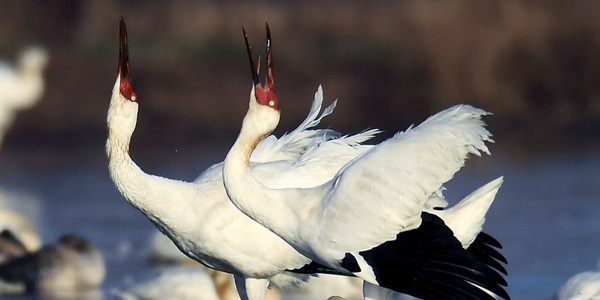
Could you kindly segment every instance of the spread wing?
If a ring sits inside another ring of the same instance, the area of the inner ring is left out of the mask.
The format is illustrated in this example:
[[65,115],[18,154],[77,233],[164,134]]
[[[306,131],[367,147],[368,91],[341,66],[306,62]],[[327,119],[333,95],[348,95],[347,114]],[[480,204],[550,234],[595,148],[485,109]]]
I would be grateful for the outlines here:
[[319,208],[320,212],[313,215],[321,220],[318,234],[313,234],[319,244],[332,250],[359,251],[370,249],[386,241],[394,240],[399,232],[417,228],[421,222],[420,216],[430,196],[436,194],[449,179],[463,166],[468,155],[474,154],[479,156],[481,151],[489,154],[485,141],[491,141],[491,135],[485,128],[481,117],[489,113],[466,105],[460,105],[443,111],[429,118],[418,126],[399,133],[356,158],[338,173],[327,196]]

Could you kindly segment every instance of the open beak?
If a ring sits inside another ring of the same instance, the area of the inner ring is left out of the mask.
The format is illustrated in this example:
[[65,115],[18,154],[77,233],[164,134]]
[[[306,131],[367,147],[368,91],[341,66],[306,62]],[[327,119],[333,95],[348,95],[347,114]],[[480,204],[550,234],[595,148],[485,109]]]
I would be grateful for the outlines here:
[[267,23],[266,24],[266,28],[267,42],[266,46],[267,64],[267,70],[266,83],[271,91],[275,92],[273,77],[273,66],[272,68],[273,63],[271,47],[271,38],[270,29]]
[[261,87],[266,90],[271,90],[269,91],[275,92],[273,76],[273,63],[271,45],[271,37],[270,30],[268,24],[266,24],[266,31],[267,39],[266,48],[267,64],[267,68],[266,81],[264,86],[261,86],[258,70],[255,64],[250,43],[249,43],[247,34],[244,28],[242,28],[243,30],[244,39],[246,46],[250,64],[252,78],[254,83],[255,87]]
[[119,73],[122,81],[130,79],[130,71],[128,49],[128,41],[126,25],[123,18],[121,16],[120,20],[119,35]]
[[254,60],[250,43],[249,43],[247,34],[244,28],[242,27],[244,39],[249,59],[251,71],[252,79],[253,79],[253,83],[255,86],[260,85],[259,76],[258,78],[258,73]]
[[123,96],[130,100],[135,102],[137,99],[135,92],[134,92],[131,84],[130,69],[128,50],[128,41],[126,25],[123,18],[121,16],[120,20],[119,35],[119,63],[120,91]]

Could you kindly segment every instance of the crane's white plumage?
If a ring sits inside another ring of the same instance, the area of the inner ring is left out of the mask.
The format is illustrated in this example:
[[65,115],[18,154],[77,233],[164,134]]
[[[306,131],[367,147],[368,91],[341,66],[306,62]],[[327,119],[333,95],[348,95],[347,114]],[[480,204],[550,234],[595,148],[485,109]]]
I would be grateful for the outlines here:
[[[138,108],[137,96],[131,87],[125,25],[121,22],[120,70],[113,91],[107,117],[108,133],[107,150],[110,174],[116,186],[125,199],[144,214],[165,234],[169,237],[184,254],[212,268],[234,274],[238,290],[242,299],[261,299],[269,281],[276,285],[306,279],[306,275],[299,275],[284,271],[300,268],[311,262],[274,234],[240,212],[227,198],[223,184],[222,163],[214,165],[201,174],[195,182],[187,182],[150,175],[142,171],[129,156],[130,140],[136,125]],[[307,119],[294,131],[281,139],[268,138],[267,143],[258,146],[260,150],[255,156],[260,163],[253,163],[252,172],[259,180],[275,187],[287,187],[276,180],[276,174],[302,168],[307,169],[321,161],[313,159],[310,163],[302,161],[302,154],[316,144],[322,143],[339,135],[332,130],[314,130],[310,128],[318,123],[322,102],[322,92],[318,91]],[[334,140],[339,148],[350,154],[331,157],[334,161],[326,161],[327,165],[321,167],[321,172],[309,179],[294,181],[295,186],[314,186],[329,180],[341,166],[366,149],[356,142],[369,139],[376,131],[370,131],[351,137],[340,137]],[[330,113],[332,106],[324,112]]]
[[[397,135],[354,159],[330,181],[320,186],[308,189],[271,189],[257,182],[242,169],[248,168],[248,144],[266,133],[251,127],[270,111],[275,115],[279,112],[270,108],[258,114],[254,114],[260,107],[251,101],[249,111],[244,120],[241,133],[225,160],[224,169],[224,181],[229,196],[236,206],[255,220],[279,235],[301,253],[333,268],[340,268],[343,259],[348,254],[353,255],[362,271],[354,274],[377,285],[377,279],[367,262],[362,259],[360,252],[372,249],[387,241],[393,241],[399,233],[417,229],[422,223],[421,213],[427,210],[427,201],[439,194],[442,187],[463,165],[467,155],[488,152],[484,142],[491,139],[480,118],[486,112],[464,105],[451,108],[432,117],[420,125]],[[449,226],[462,236],[461,241],[466,249],[481,230],[485,214],[501,183],[501,177],[473,193],[458,206],[438,214],[449,219]],[[277,120],[276,116],[270,116],[260,127],[274,127]],[[461,227],[464,223],[459,217],[468,214],[472,224]],[[469,216],[474,210],[480,213],[476,216]]]
[[503,181],[503,176],[492,181],[477,189],[455,205],[449,208],[442,210],[430,211],[442,218],[448,227],[452,229],[454,235],[461,243],[463,248],[467,249],[481,232],[485,219],[485,215],[493,201]]
[[[420,251],[405,249],[420,246],[437,253],[428,259],[437,260],[444,252],[455,251],[443,259],[458,259],[452,263],[441,260],[440,264],[464,264],[476,269],[479,274],[472,278],[458,276],[463,288],[468,289],[482,297],[488,296],[481,291],[490,288],[503,297],[509,297],[500,285],[506,284],[503,278],[481,263],[465,250],[480,232],[485,214],[502,180],[497,179],[474,193],[458,206],[434,217],[431,213],[431,201],[445,202],[441,196],[442,187],[463,165],[469,154],[489,153],[485,143],[492,140],[481,118],[489,113],[467,105],[459,105],[438,113],[417,126],[400,133],[356,157],[342,168],[333,179],[319,186],[308,188],[273,188],[256,180],[250,172],[249,158],[256,144],[275,129],[279,121],[278,101],[273,85],[270,34],[267,26],[267,84],[261,85],[249,51],[254,83],[250,96],[248,112],[243,120],[239,136],[225,159],[223,175],[228,196],[240,210],[281,237],[301,253],[320,263],[341,271],[350,271],[371,284],[426,297],[443,296],[442,292],[418,282],[426,278],[413,279],[414,274],[406,275],[410,284],[385,272],[394,272],[391,261],[402,261],[397,255],[401,249],[418,256]],[[429,246],[432,241],[439,241],[434,235],[444,236],[446,250]],[[387,291],[367,284],[364,288],[384,297]],[[411,259],[395,267],[401,274],[402,264],[411,264]],[[448,286],[453,283],[440,283],[444,276],[440,276],[435,283]],[[421,268],[428,268],[429,264],[425,263],[414,270],[418,274]],[[430,294],[424,294],[413,289],[426,288]],[[463,216],[476,219],[464,222],[459,219]],[[439,217],[449,218],[450,224],[445,224]],[[466,282],[483,287],[480,291]],[[303,174],[309,178],[319,172]],[[390,264],[380,257],[390,257]],[[312,153],[320,151],[317,144]],[[295,181],[303,179],[296,173]],[[465,290],[454,290],[461,294]]]
[[3,137],[6,132],[13,121],[15,112],[24,109],[29,108],[39,100],[44,89],[43,73],[48,61],[48,55],[44,49],[37,47],[33,47],[24,50],[19,59],[18,63],[13,67],[6,63],[0,63],[0,146],[2,143]]
[[[332,251],[358,251],[372,248],[384,241],[394,240],[398,232],[417,228],[420,224],[420,214],[429,196],[433,194],[462,167],[468,154],[472,153],[479,155],[479,151],[488,151],[483,141],[489,139],[489,135],[479,118],[486,112],[466,106],[458,106],[430,118],[417,127],[408,130],[382,143],[351,163],[339,173],[324,194],[318,194],[316,199],[324,199],[322,203],[307,219],[312,223],[319,223],[322,229],[316,234],[309,232],[300,232],[304,240],[309,239],[308,243],[317,244]],[[353,239],[339,239],[352,231]]]

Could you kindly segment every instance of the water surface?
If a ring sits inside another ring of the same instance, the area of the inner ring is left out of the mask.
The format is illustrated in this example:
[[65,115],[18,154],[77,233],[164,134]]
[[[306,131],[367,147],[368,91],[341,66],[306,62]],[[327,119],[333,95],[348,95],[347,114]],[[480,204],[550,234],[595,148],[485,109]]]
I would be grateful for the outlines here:
[[[484,229],[505,244],[503,252],[509,261],[509,291],[513,299],[549,299],[563,282],[576,273],[596,269],[600,251],[600,154],[557,155],[534,159],[511,159],[508,155],[496,154],[492,157],[473,158],[447,187],[446,196],[452,202],[465,196],[474,189],[499,176],[504,176],[505,181],[488,215]],[[85,236],[98,246],[105,255],[108,275],[102,287],[102,299],[114,299],[109,292],[129,282],[148,277],[155,270],[146,261],[148,239],[155,229],[145,217],[122,199],[109,178],[104,154],[100,150],[87,154],[54,154],[4,152],[0,161],[0,188],[12,198],[0,204],[9,205],[27,215],[37,227],[44,242],[52,242],[63,233],[74,232]],[[146,172],[191,181],[205,168],[224,157],[225,147],[217,146],[204,149],[188,149],[141,155],[136,159]],[[6,297],[1,299],[38,299],[33,297]]]

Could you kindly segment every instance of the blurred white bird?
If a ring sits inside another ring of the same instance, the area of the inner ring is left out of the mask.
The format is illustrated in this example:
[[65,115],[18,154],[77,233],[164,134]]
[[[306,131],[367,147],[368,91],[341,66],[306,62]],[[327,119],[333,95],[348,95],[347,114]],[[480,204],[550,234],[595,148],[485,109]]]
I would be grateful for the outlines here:
[[5,209],[0,209],[0,264],[11,258],[13,258],[29,252],[37,251],[41,246],[41,241],[38,234],[31,224],[22,216],[16,212]]
[[44,81],[43,74],[48,62],[48,55],[46,51],[39,47],[31,47],[24,50],[21,54],[17,64],[13,67],[6,63],[0,61],[0,148],[2,145],[3,138],[13,121],[16,111],[32,107],[41,97],[44,90]]
[[[27,205],[20,207],[14,203],[25,204],[27,203],[32,204],[31,199],[14,193],[9,193],[0,188],[0,265],[1,265],[11,260],[39,250],[42,244],[39,236],[34,227],[23,214],[17,211],[22,209],[26,210]],[[19,283],[13,283],[5,282],[0,279],[0,295],[5,294],[16,294],[24,292],[24,285]]]
[[37,251],[12,259],[0,265],[0,280],[15,285],[22,286],[20,292],[35,293],[54,296],[71,296],[96,292],[103,281],[106,273],[104,261],[101,253],[95,246],[85,239],[79,236],[71,234],[67,234],[60,237],[55,245],[46,246]]
[[138,283],[114,292],[115,296],[122,300],[204,300],[221,300],[218,295],[215,287],[211,278],[205,271],[198,268],[187,267],[189,268],[171,268],[161,271],[157,277],[144,282]]
[[[428,209],[427,203],[439,195],[443,185],[462,167],[469,154],[489,153],[485,142],[492,140],[481,119],[487,112],[465,105],[453,107],[434,115],[418,126],[398,134],[357,157],[341,169],[334,178],[321,185],[310,188],[275,188],[267,186],[256,180],[250,172],[250,157],[257,144],[277,127],[280,114],[273,81],[270,31],[267,25],[267,78],[264,87],[260,83],[249,45],[246,38],[254,85],[251,92],[248,111],[243,121],[239,136],[225,159],[223,174],[227,194],[234,204],[244,213],[281,237],[301,253],[317,262],[336,270],[357,276],[365,280],[364,293],[370,300],[389,296],[389,289],[423,298],[450,299],[493,299],[491,292],[503,298],[510,298],[503,287],[507,283],[501,275],[487,264],[499,256],[492,254],[482,261],[466,250],[479,234],[485,215],[503,179],[497,179],[482,187],[455,206],[438,214]],[[319,174],[319,170],[308,168],[305,178],[295,173],[292,180],[300,181],[309,176]],[[320,152],[317,144],[311,157],[322,160],[330,151]],[[279,179],[286,176],[282,173],[270,175]]]
[[29,191],[21,191],[13,189],[6,189],[0,185],[0,231],[7,229],[18,239],[23,243],[30,252],[37,250],[41,247],[41,240],[37,231],[39,224],[43,221],[43,217],[41,199]]
[[322,300],[334,295],[341,297],[347,300],[363,300],[362,285],[363,281],[359,278],[355,277],[344,277],[335,275],[323,274],[319,274],[318,278],[312,278],[308,284],[302,284],[297,287],[291,287],[283,290],[285,300]]
[[[230,286],[222,287],[215,284],[214,272],[218,272],[210,269],[203,269],[196,267],[189,266],[185,267],[171,267],[160,270],[158,275],[149,280],[134,284],[112,291],[115,296],[122,300],[218,300],[233,300],[240,299],[234,289],[230,291]],[[272,300],[278,300],[282,298],[276,293],[268,293],[265,299]],[[224,287],[227,291],[221,291]],[[227,273],[219,272],[220,274],[225,274]],[[227,276],[232,277],[228,273]]]
[[9,230],[0,230],[0,264],[12,259],[18,257],[22,256],[28,253],[26,246]]
[[588,272],[583,272],[575,275],[568,280],[559,290],[556,296],[557,300],[600,300],[600,271],[590,271]]
[[[269,283],[279,286],[306,280],[309,274],[317,272],[332,272],[332,270],[315,263],[300,254],[276,235],[250,219],[233,206],[225,194],[222,173],[222,163],[214,165],[201,174],[195,182],[185,182],[147,174],[138,167],[129,155],[130,141],[137,122],[138,98],[131,85],[125,22],[121,19],[119,71],[112,95],[107,117],[108,133],[107,150],[110,174],[116,186],[125,199],[149,218],[164,234],[168,236],[183,253],[208,267],[233,274],[241,299],[262,299]],[[332,112],[334,105],[328,107],[320,114],[323,99],[322,90],[318,90],[307,118],[297,129],[280,138],[268,137],[258,147],[253,156],[252,173],[265,183],[277,187],[283,187],[274,174],[289,171],[302,172],[306,168],[317,165],[321,172],[303,180],[286,181],[287,187],[304,187],[318,185],[330,179],[340,167],[369,148],[359,145],[379,131],[373,129],[354,136],[339,137],[338,133],[331,130],[312,130],[322,118]],[[332,151],[327,161],[304,159],[304,155],[313,145],[325,142]]]

